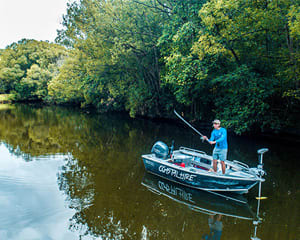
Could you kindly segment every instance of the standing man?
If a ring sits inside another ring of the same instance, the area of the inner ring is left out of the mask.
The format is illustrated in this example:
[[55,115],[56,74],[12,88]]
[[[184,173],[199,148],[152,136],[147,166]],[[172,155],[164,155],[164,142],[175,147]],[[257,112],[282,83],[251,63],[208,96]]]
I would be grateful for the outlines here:
[[206,136],[203,136],[203,139],[208,141],[211,145],[216,144],[214,149],[213,152],[213,169],[216,173],[217,171],[217,161],[220,160],[221,162],[222,169],[222,173],[225,174],[225,161],[227,157],[228,146],[227,141],[227,133],[226,129],[221,127],[221,121],[217,119],[213,121],[213,125],[214,129],[212,132],[209,140]]

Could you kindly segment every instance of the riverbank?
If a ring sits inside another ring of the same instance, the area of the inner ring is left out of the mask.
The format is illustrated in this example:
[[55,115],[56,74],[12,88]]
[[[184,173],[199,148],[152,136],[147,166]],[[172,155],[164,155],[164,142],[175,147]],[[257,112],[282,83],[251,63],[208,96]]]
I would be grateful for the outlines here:
[[[83,113],[89,115],[95,113],[102,114],[106,113],[98,109],[91,106],[82,108],[77,104],[57,104],[52,102],[34,101],[14,101],[10,99],[10,94],[0,94],[0,110],[2,105],[6,109],[8,105],[12,105],[17,104],[30,106],[39,108],[44,107],[58,106],[69,109],[75,109],[79,110]],[[270,140],[276,140],[281,139],[285,141],[292,142],[300,142],[299,138],[300,134],[300,126],[292,128],[284,128],[279,131],[266,130],[262,132],[258,130],[256,131],[248,131],[241,134],[243,136],[247,137],[262,138]],[[134,119],[140,119],[149,120],[157,124],[161,123],[165,123],[176,124],[179,128],[183,128],[183,131],[191,131],[191,135],[194,131],[188,127],[180,120],[174,115],[174,117],[164,117],[166,118],[158,117],[151,117],[147,116],[137,115]],[[193,126],[201,132],[206,133],[210,132],[211,128],[210,121],[203,120],[203,121],[192,120],[192,121],[186,118]],[[128,112],[124,111],[105,111],[110,114],[119,113],[130,118],[131,118]],[[238,135],[232,129],[228,128],[228,133],[231,135]]]
[[12,102],[11,99],[11,94],[0,94],[0,103],[11,103]]

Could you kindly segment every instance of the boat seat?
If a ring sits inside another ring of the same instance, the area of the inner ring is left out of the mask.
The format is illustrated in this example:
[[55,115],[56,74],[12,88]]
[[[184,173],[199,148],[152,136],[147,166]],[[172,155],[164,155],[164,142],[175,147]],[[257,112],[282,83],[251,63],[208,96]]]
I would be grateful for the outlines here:
[[173,157],[177,159],[192,159],[192,156],[180,153],[174,153]]

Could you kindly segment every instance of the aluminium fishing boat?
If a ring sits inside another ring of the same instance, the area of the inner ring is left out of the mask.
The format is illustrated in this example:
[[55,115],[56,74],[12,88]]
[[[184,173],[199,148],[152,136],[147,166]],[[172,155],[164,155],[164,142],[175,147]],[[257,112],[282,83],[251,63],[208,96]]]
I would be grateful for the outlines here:
[[265,173],[263,169],[263,154],[269,150],[265,148],[257,151],[260,156],[259,166],[251,168],[246,164],[236,160],[232,161],[226,160],[225,162],[226,170],[224,175],[220,170],[216,172],[212,171],[213,161],[212,156],[205,153],[205,152],[185,147],[181,147],[177,150],[173,151],[173,145],[169,148],[165,143],[158,141],[153,146],[150,154],[146,154],[142,155],[143,162],[146,170],[150,173],[180,184],[197,189],[209,191],[232,192],[240,194],[246,193],[259,182],[263,182],[266,180],[262,177]]
[[[213,162],[212,156],[205,153],[205,152],[185,147],[181,147],[177,150],[174,151],[174,140],[170,148],[165,143],[158,141],[152,147],[151,153],[142,155],[143,162],[146,170],[147,171],[153,174],[177,183],[197,189],[209,191],[232,192],[240,194],[246,193],[257,184],[265,181],[263,177],[265,173],[263,169],[263,154],[269,150],[265,148],[258,150],[259,158],[259,163],[257,167],[253,167],[251,168],[246,164],[236,160],[230,161],[225,159],[226,170],[224,174],[219,171],[216,172],[212,170]],[[174,110],[176,116],[203,138],[203,135]]]

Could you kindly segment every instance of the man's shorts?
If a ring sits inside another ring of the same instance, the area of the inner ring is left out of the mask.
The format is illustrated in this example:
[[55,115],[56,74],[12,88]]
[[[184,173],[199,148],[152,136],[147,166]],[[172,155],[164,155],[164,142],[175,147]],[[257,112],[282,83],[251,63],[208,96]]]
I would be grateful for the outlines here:
[[218,160],[225,161],[227,158],[227,153],[228,149],[222,149],[214,148],[213,153],[213,158],[214,160]]

